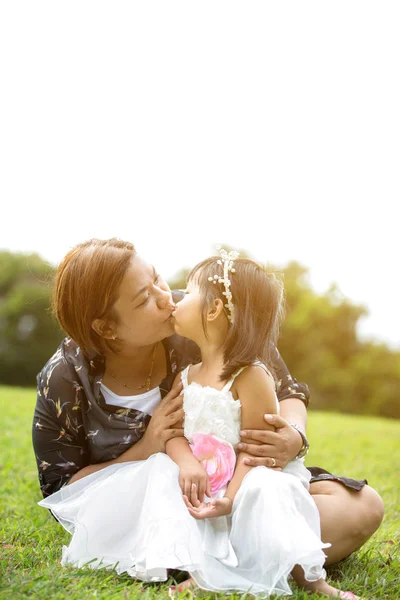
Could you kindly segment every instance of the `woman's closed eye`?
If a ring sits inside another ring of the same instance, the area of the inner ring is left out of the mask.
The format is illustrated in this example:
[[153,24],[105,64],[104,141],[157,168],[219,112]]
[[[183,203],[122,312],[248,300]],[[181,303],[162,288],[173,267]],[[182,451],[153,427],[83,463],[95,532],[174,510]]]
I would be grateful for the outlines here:
[[[146,305],[150,298],[150,293],[148,293],[144,300],[139,304],[138,304],[136,308],[138,308]],[[156,274],[153,283],[153,285],[157,287],[160,283],[160,279],[162,283],[162,281],[160,275]]]
[[148,301],[150,297],[150,294],[148,294],[144,300],[138,305],[137,304],[137,308],[141,307],[147,304]]

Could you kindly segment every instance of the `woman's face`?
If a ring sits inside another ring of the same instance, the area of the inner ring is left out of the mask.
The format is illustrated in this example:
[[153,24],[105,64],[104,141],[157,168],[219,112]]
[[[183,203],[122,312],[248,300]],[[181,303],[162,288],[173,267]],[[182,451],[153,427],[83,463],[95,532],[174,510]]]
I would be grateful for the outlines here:
[[174,334],[174,320],[171,315],[174,308],[171,292],[168,285],[162,277],[158,274],[153,266],[147,263],[139,256],[135,255],[131,261],[120,286],[118,299],[114,306],[118,316],[118,322],[115,333],[119,340],[131,346],[147,346]]

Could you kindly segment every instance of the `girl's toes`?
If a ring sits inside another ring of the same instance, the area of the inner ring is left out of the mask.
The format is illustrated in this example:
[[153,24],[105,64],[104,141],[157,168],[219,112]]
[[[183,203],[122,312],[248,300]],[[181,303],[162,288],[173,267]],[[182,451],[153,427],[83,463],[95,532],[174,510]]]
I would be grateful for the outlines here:
[[340,592],[339,598],[341,599],[339,600],[363,600],[358,596],[357,596],[353,593],[349,591],[345,591],[347,592]]

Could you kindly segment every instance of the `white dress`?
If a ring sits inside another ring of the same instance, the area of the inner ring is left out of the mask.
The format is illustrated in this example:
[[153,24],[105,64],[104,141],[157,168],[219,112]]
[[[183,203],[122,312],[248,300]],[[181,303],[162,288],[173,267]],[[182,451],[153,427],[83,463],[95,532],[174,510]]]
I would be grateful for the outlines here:
[[[318,510],[308,491],[310,475],[301,460],[294,460],[280,473],[262,466],[254,468],[245,476],[234,501],[231,516],[197,521],[190,515],[184,503],[178,481],[179,468],[166,454],[158,453],[145,460],[112,465],[70,484],[39,503],[50,510],[72,536],[69,546],[63,548],[62,564],[67,565],[115,568],[118,573],[124,572],[144,581],[164,581],[168,579],[167,569],[187,570],[201,588],[212,591],[247,592],[262,597],[291,594],[288,576],[295,565],[300,563],[308,580],[314,581],[325,576],[323,548],[330,546],[321,542]],[[230,388],[238,371],[222,390],[187,382],[188,367],[181,375],[184,385],[185,435],[190,442],[196,434],[208,434],[226,445],[239,443],[241,404],[234,400]],[[211,496],[220,497],[225,492],[225,486]]]

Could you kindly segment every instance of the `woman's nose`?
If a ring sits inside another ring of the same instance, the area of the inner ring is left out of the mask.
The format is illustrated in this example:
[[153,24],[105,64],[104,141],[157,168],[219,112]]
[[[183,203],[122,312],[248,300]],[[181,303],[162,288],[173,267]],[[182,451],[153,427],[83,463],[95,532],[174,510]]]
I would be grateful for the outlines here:
[[157,305],[160,309],[164,309],[170,304],[172,309],[173,306],[172,295],[170,291],[163,290],[159,289],[159,294],[157,298]]

